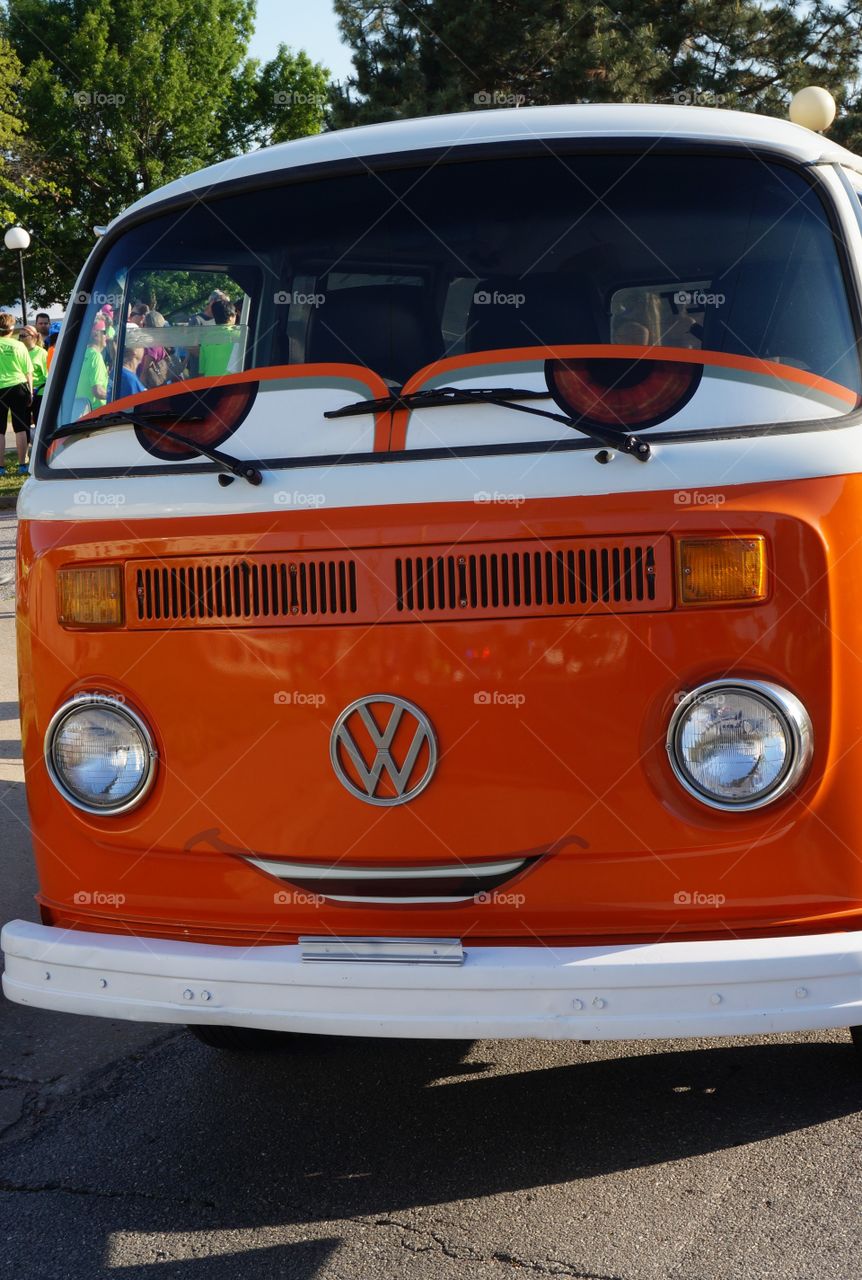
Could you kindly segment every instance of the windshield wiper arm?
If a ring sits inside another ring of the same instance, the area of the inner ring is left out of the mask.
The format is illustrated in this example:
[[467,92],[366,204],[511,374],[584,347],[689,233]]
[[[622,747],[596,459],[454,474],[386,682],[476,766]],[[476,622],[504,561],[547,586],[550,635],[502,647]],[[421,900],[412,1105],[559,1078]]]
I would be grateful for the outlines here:
[[651,449],[648,443],[637,436],[621,429],[593,424],[585,426],[578,419],[516,402],[521,400],[550,398],[550,392],[513,388],[471,388],[443,387],[405,393],[395,389],[388,397],[354,402],[335,410],[325,411],[324,416],[329,419],[372,413],[456,404],[488,403],[557,421],[579,432],[603,448],[626,452],[639,461],[646,462],[651,458]]
[[[234,476],[241,478],[256,486],[262,483],[262,472],[251,463],[240,460],[229,454],[202,444],[170,428],[157,424],[164,419],[176,420],[176,416],[168,413],[137,413],[131,410],[117,410],[89,420],[81,420],[60,426],[46,437],[46,444],[59,439],[89,434],[108,427],[127,424],[154,432],[158,436],[183,445],[218,465]],[[190,421],[202,420],[203,415],[197,418],[186,418]],[[221,483],[231,483],[225,479]]]

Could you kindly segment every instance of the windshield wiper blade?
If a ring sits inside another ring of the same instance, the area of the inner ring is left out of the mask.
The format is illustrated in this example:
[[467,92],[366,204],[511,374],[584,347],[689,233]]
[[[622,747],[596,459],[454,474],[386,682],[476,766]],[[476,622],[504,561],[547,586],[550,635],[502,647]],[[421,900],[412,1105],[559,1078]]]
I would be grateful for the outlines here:
[[500,396],[509,399],[549,399],[551,394],[547,391],[513,388],[462,388],[446,386],[428,389],[405,393],[400,389],[394,389],[388,396],[376,399],[355,401],[338,409],[324,412],[324,418],[336,418],[382,412],[393,412],[399,409],[411,409],[417,407],[435,407],[439,405],[478,402],[495,402]]
[[[354,402],[341,408],[324,412],[324,417],[329,419],[403,409],[438,407],[449,404],[488,403],[557,421],[579,432],[606,450],[619,450],[642,462],[647,462],[651,456],[651,446],[635,434],[611,427],[592,424],[586,426],[576,418],[523,404],[521,400],[550,398],[550,392],[513,388],[472,388],[443,387],[421,391],[404,393],[396,389],[386,398]],[[600,461],[609,461],[606,456]]]
[[[46,444],[55,440],[93,433],[104,428],[126,424],[152,431],[158,436],[183,445],[218,465],[234,476],[243,479],[256,486],[262,483],[262,473],[254,464],[237,459],[232,455],[200,443],[170,428],[158,424],[165,419],[176,420],[176,416],[168,413],[139,413],[129,410],[117,410],[92,419],[63,424],[46,437]],[[204,418],[200,417],[185,417],[189,421],[198,421]],[[229,483],[220,477],[222,483]]]

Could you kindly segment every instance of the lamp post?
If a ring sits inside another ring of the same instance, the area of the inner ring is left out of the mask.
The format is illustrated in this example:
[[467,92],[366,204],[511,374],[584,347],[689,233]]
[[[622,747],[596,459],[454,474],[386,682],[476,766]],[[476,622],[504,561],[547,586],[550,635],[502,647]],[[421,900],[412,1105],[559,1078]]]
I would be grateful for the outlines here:
[[27,326],[26,292],[23,257],[24,252],[30,245],[31,237],[25,229],[19,226],[15,226],[5,231],[4,242],[7,249],[18,252],[20,277],[22,321],[23,325]]

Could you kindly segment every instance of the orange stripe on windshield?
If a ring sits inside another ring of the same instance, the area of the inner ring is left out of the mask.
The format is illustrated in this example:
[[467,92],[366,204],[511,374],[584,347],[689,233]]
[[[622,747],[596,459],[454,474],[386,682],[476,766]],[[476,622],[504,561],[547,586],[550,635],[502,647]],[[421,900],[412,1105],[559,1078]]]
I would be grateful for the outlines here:
[[[795,367],[764,359],[717,352],[668,347],[613,344],[577,344],[573,345],[516,347],[453,356],[429,363],[410,377],[403,387],[404,393],[420,390],[431,379],[440,374],[497,364],[554,359],[589,359],[602,358],[659,360],[727,368],[777,379],[826,394],[854,408],[860,403],[858,394],[843,385]],[[405,448],[410,411],[401,409],[394,414],[390,449],[397,450]]]
[[[390,390],[386,382],[372,370],[357,364],[322,362],[290,365],[268,366],[219,377],[198,377],[148,390],[146,394],[139,393],[112,401],[84,416],[80,421],[90,420],[122,409],[135,409],[180,394],[247,383],[305,378],[331,378],[350,379],[367,387],[375,399],[386,397]],[[389,448],[390,425],[388,412],[375,414],[374,452],[385,451]]]
[[[854,409],[860,401],[857,393],[841,384],[793,366],[759,358],[718,352],[669,347],[613,344],[564,344],[557,346],[512,347],[447,357],[425,365],[408,379],[403,388],[404,394],[420,390],[432,379],[442,374],[492,365],[552,359],[647,359],[719,367],[762,376],[825,394]],[[304,364],[269,366],[217,378],[199,377],[149,390],[145,395],[124,397],[86,415],[83,420],[95,419],[109,412],[154,403],[177,394],[242,383],[318,377],[351,379],[367,387],[375,398],[385,398],[392,390],[379,374],[359,364],[321,362]],[[393,413],[383,412],[375,415],[374,452],[405,449],[410,411],[401,409]]]

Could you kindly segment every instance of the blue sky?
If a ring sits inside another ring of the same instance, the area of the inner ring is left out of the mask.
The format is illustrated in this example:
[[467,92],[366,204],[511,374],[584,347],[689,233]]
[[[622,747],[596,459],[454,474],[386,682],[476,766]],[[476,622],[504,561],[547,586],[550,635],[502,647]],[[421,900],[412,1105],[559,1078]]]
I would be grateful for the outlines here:
[[250,47],[250,55],[265,61],[273,56],[279,43],[284,43],[294,50],[304,49],[313,60],[327,65],[335,80],[344,79],[351,71],[350,51],[340,40],[334,11],[330,0],[257,0],[257,22],[255,34]]

